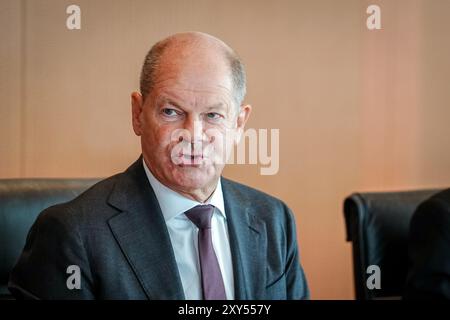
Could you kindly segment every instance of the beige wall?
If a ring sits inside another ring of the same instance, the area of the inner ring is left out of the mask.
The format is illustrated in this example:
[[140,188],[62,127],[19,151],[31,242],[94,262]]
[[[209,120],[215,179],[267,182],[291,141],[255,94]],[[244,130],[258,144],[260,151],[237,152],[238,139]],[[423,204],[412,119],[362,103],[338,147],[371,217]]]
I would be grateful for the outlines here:
[[[0,0],[0,178],[19,177],[76,177],[107,176],[122,170],[139,155],[139,140],[131,133],[129,93],[138,86],[139,69],[145,53],[156,40],[178,31],[195,30],[207,32],[222,38],[238,51],[246,64],[248,75],[248,101],[254,108],[249,128],[280,128],[280,170],[276,176],[261,176],[256,165],[232,165],[225,169],[225,175],[282,198],[295,211],[303,261],[314,299],[350,299],[354,297],[350,245],[345,241],[342,200],[353,191],[403,189],[450,185],[450,93],[448,86],[450,75],[450,43],[447,15],[450,9],[450,1],[438,0],[354,1],[211,1],[125,1]],[[373,3],[382,6],[382,31],[368,31],[365,26],[366,7]],[[65,28],[66,6],[77,3],[82,9],[82,30],[70,31]]]

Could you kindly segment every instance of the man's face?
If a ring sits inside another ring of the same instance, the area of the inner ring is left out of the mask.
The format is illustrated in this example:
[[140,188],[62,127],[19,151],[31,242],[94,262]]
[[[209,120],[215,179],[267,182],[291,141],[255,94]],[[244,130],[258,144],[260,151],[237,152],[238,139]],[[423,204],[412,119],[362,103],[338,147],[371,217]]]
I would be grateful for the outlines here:
[[158,180],[173,190],[189,194],[195,190],[200,189],[208,190],[216,184],[233,147],[238,141],[250,111],[249,106],[239,107],[234,103],[230,72],[226,65],[220,63],[211,68],[211,64],[203,65],[201,61],[189,61],[172,64],[159,73],[154,87],[143,102],[139,93],[132,93],[133,111],[133,127],[136,134],[141,136],[141,142],[143,155],[147,165]]

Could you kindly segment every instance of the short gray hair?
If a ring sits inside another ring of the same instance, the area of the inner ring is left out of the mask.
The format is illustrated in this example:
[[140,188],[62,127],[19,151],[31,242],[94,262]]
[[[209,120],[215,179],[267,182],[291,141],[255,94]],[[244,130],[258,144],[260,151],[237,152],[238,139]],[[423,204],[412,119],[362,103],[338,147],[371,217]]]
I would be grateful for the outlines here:
[[[165,50],[171,42],[170,39],[165,39],[154,44],[145,57],[140,76],[140,90],[144,100],[153,88],[154,87],[157,70],[160,64],[161,58]],[[235,102],[238,107],[241,106],[246,94],[246,75],[244,66],[238,55],[229,47],[224,47],[224,56],[230,67],[234,93],[233,95]]]

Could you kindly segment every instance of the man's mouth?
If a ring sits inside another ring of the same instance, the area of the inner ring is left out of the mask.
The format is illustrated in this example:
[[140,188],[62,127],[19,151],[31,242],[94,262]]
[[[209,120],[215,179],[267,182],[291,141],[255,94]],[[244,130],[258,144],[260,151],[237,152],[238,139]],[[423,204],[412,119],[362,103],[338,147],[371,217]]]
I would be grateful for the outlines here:
[[179,158],[181,161],[180,165],[183,166],[198,166],[202,164],[205,159],[205,156],[202,154],[181,154]]

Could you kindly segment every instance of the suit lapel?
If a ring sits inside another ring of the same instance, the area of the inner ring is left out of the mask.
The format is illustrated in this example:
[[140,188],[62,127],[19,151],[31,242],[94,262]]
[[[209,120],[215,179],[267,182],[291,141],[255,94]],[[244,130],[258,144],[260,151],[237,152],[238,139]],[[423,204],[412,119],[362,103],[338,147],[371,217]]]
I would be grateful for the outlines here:
[[149,299],[184,299],[184,294],[168,231],[156,197],[146,176],[142,163],[142,156],[126,171],[120,175],[108,200],[110,204],[122,211],[112,218],[108,222],[114,236],[136,275],[146,294]]
[[222,178],[222,185],[230,243],[234,273],[235,298],[238,300],[255,299],[265,299],[266,270],[267,241],[264,222],[258,219],[251,206],[251,200],[246,197],[244,193],[239,191],[232,183],[226,179]]

